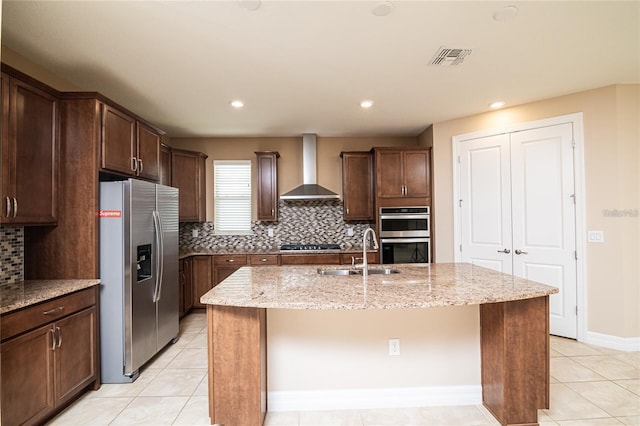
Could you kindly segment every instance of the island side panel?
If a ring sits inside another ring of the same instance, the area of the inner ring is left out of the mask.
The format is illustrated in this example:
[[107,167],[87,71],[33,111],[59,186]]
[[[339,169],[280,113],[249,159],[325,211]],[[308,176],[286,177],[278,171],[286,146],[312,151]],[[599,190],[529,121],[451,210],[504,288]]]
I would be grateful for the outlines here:
[[266,414],[266,310],[259,308],[247,308],[207,305],[209,367],[209,412],[212,424],[257,426],[262,425]]
[[537,409],[549,408],[549,353],[550,349],[549,334],[549,297],[545,296],[536,298],[507,302],[480,305],[481,329],[481,350],[483,403],[503,425],[537,425]]

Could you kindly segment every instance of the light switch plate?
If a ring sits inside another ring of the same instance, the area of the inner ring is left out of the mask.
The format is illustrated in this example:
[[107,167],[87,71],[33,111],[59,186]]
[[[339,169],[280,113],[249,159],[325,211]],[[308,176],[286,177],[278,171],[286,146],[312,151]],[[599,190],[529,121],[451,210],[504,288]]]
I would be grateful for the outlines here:
[[197,238],[199,234],[198,229],[193,229],[192,232],[192,236],[193,238]]
[[267,232],[268,236],[268,237],[272,237],[274,236],[274,232],[273,228],[268,228]]
[[603,231],[588,231],[588,242],[601,243],[605,242],[604,241],[604,236]]

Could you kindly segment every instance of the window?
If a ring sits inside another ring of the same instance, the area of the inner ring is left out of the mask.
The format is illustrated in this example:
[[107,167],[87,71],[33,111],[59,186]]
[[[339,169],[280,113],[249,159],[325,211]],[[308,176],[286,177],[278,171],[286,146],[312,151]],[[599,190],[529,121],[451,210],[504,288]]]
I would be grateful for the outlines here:
[[216,234],[247,234],[251,232],[251,160],[214,160],[214,228]]

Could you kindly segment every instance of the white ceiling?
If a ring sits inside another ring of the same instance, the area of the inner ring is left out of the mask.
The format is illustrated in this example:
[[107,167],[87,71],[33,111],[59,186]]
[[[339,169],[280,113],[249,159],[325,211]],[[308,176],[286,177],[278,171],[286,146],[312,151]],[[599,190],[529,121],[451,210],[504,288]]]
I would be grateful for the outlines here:
[[[124,1],[3,1],[2,6],[2,44],[87,91],[98,91],[164,129],[172,136],[295,136],[307,131],[327,136],[416,135],[431,123],[487,111],[489,101],[501,100],[514,105],[618,83],[640,83],[640,2],[636,1],[469,1],[392,1],[393,11],[387,16],[375,16],[371,11],[380,1],[286,1],[262,0],[257,10],[251,12],[239,1]],[[474,49],[460,66],[436,67],[427,65],[440,46]],[[516,17],[505,21],[493,20],[494,13],[509,5],[517,6]],[[228,105],[233,98],[245,101],[245,107],[238,111]],[[358,104],[365,98],[376,102],[370,110],[362,110]]]

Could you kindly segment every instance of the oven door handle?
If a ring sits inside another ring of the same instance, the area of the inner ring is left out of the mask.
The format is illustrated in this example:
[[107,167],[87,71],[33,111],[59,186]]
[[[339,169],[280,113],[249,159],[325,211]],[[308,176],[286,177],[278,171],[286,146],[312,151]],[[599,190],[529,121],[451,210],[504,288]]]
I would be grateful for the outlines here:
[[430,238],[392,238],[388,239],[381,239],[381,243],[383,244],[392,243],[419,243],[430,242]]
[[429,214],[407,214],[405,215],[382,215],[381,214],[380,219],[409,219],[407,220],[416,219],[427,219],[429,218]]

